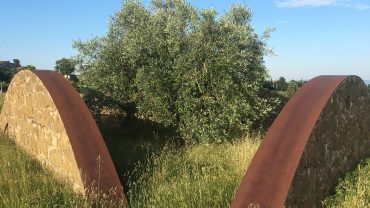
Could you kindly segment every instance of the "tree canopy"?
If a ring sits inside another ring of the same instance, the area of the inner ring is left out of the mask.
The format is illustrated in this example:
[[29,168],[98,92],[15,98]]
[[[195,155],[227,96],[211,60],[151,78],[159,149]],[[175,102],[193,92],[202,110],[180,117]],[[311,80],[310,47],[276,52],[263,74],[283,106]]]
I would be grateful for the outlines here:
[[13,59],[13,63],[9,66],[9,65],[4,66],[6,67],[1,67],[0,70],[0,91],[2,92],[7,90],[8,86],[10,83],[15,74],[21,70],[22,70],[22,67],[20,63],[19,59]]
[[79,63],[81,84],[99,93],[102,103],[109,100],[113,107],[121,109],[126,115],[134,115],[154,121],[166,126],[175,127],[187,143],[210,142],[217,142],[232,139],[240,136],[265,117],[273,110],[275,102],[258,96],[267,74],[263,58],[267,50],[265,43],[268,33],[261,36],[256,34],[250,24],[251,18],[251,11],[244,5],[238,4],[232,5],[228,11],[223,14],[219,15],[212,9],[199,10],[193,6],[182,0],[152,0],[150,7],[146,7],[138,1],[128,0],[123,2],[121,10],[115,13],[110,22],[108,33],[102,37],[97,37],[86,41],[76,40],[74,45],[79,52],[75,60]]
[[13,59],[13,63],[16,68],[21,67],[20,60],[18,59]]
[[288,89],[288,85],[285,78],[284,77],[280,77],[278,81],[277,82],[277,89],[281,91],[284,91]]
[[76,64],[75,60],[68,58],[63,58],[61,59],[56,61],[56,64],[55,69],[61,74],[71,76],[69,75],[73,74],[76,69]]

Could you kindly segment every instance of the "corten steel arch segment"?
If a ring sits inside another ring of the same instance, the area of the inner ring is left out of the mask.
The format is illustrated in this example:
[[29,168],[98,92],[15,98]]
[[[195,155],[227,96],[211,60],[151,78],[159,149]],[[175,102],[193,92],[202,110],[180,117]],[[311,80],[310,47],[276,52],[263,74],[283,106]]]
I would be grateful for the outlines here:
[[306,145],[311,134],[320,115],[329,99],[335,90],[342,82],[351,76],[319,76],[306,83],[289,101],[275,120],[265,137],[261,145],[257,151],[240,185],[232,202],[231,207],[255,207],[252,205],[258,205],[258,207],[283,207],[293,179],[296,170]]
[[107,194],[113,190],[116,195],[120,199],[126,200],[124,195],[122,186],[111,158],[105,143],[97,125],[87,107],[77,92],[68,80],[61,75],[54,71],[42,70],[36,70],[32,72],[43,82],[53,100],[63,122],[71,144],[80,173],[84,179],[85,187],[88,191],[96,191],[97,187],[102,192]]

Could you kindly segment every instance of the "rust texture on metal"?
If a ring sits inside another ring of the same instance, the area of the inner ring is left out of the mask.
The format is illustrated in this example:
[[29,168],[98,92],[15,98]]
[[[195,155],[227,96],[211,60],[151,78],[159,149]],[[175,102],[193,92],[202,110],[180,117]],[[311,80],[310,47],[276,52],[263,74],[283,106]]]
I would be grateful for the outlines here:
[[260,207],[283,207],[297,167],[311,133],[323,109],[334,91],[348,76],[319,76],[306,83],[289,101],[278,116],[270,128],[257,152],[254,157],[244,177],[232,202],[231,207],[249,207],[254,204]]
[[44,70],[35,70],[34,72],[43,83],[48,90],[58,110],[70,140],[71,145],[73,150],[80,173],[85,183],[85,188],[89,191],[98,189],[100,192],[106,193],[114,191],[116,195],[125,200],[123,193],[123,189],[118,176],[114,165],[105,143],[96,123],[87,107],[70,82],[57,72]]

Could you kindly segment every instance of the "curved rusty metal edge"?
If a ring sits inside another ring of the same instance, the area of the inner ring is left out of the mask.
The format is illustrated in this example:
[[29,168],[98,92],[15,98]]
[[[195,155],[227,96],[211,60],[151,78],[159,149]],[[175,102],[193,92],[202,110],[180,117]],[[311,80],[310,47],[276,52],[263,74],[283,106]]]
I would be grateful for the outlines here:
[[232,202],[231,207],[254,207],[250,205],[257,205],[260,207],[283,207],[297,167],[304,150],[312,131],[324,108],[329,99],[335,90],[343,81],[353,76],[320,76],[311,80],[295,93],[282,110],[270,128],[263,141],[256,153],[238,189]]
[[120,181],[114,165],[105,143],[96,123],[86,105],[81,98],[70,82],[57,72],[46,70],[34,70],[33,73],[40,79],[47,89],[54,102],[63,122],[71,144],[78,167],[88,193],[98,191],[106,194],[114,192],[115,196],[126,201]]

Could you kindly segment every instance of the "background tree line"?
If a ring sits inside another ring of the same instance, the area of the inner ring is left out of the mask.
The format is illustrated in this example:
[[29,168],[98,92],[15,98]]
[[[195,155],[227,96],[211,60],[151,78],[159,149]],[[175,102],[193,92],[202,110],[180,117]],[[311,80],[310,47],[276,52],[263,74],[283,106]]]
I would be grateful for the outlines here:
[[21,70],[26,69],[30,70],[34,70],[35,68],[34,66],[30,65],[22,66],[20,60],[18,59],[13,59],[13,63],[8,64],[5,66],[0,66],[0,91],[2,92],[6,92],[9,85],[11,81],[15,74]]
[[303,86],[307,81],[301,79],[300,81],[292,80],[288,82],[286,80],[284,77],[280,77],[278,80],[274,81],[272,79],[268,80],[265,81],[264,86],[265,88],[275,92],[287,98],[291,97],[299,88]]

